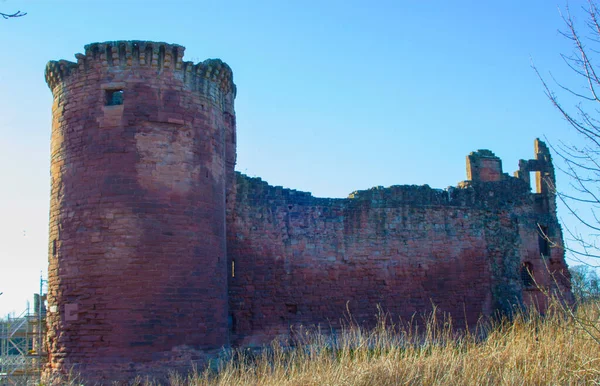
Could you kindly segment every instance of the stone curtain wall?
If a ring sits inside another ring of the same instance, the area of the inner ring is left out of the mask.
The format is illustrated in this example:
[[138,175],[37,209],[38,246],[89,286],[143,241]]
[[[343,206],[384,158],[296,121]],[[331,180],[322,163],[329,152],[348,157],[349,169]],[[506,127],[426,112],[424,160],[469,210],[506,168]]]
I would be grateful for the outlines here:
[[[293,326],[312,326],[319,324],[326,328],[339,328],[349,313],[356,322],[374,325],[378,305],[394,319],[409,320],[416,315],[417,320],[435,304],[440,312],[450,313],[457,327],[474,326],[481,315],[490,316],[496,311],[511,312],[514,307],[541,297],[537,289],[527,287],[525,299],[519,270],[524,260],[535,262],[537,280],[544,285],[554,285],[539,256],[537,222],[541,217],[553,227],[558,226],[555,215],[535,213],[535,198],[525,181],[504,175],[501,181],[480,183],[466,182],[447,191],[432,189],[427,186],[399,186],[356,192],[347,199],[322,199],[313,197],[308,193],[270,186],[264,181],[238,174],[235,211],[228,225],[228,254],[235,272],[229,277],[232,341],[241,345],[255,345],[264,343],[280,334],[288,334]],[[553,249],[552,270],[564,272],[566,268],[561,249]],[[560,241],[560,227],[553,234]],[[563,283],[562,290],[568,291],[568,283]]]
[[[474,323],[482,311],[489,313],[492,307],[490,264],[484,253],[486,246],[482,214],[458,206],[438,204],[444,194],[425,187],[403,187],[362,192],[352,199],[342,200],[316,199],[308,194],[270,187],[266,183],[240,175],[238,179],[236,217],[235,224],[230,224],[229,253],[235,264],[235,276],[230,278],[230,305],[233,317],[232,336],[242,345],[265,343],[278,334],[287,334],[291,325],[316,325],[339,328],[347,309],[356,321],[374,323],[378,305],[395,317],[400,315],[406,318],[431,310],[432,303],[439,305],[441,311],[464,314],[466,308],[470,321]],[[422,205],[393,203],[383,197],[392,194],[424,201]]]
[[74,371],[89,381],[127,379],[138,371],[165,372],[201,359],[202,353],[228,345],[227,265],[225,227],[225,204],[227,179],[231,190],[235,157],[235,121],[233,107],[234,88],[229,67],[217,59],[197,64],[182,61],[184,47],[152,42],[110,42],[86,46],[85,55],[77,54],[78,62],[49,62],[45,76],[54,96],[52,136],[48,317],[49,376]]

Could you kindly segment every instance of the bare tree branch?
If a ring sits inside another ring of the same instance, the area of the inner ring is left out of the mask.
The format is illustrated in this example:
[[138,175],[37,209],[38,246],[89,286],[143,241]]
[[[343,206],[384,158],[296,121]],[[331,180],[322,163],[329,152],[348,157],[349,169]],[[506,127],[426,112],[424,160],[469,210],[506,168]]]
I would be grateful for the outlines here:
[[[600,14],[597,0],[589,0],[583,8],[585,20],[578,21],[567,5],[560,14],[564,28],[558,33],[572,45],[572,52],[559,54],[567,68],[574,74],[574,81],[570,84],[559,81],[550,73],[544,77],[533,63],[532,66],[542,85],[545,94],[553,105],[578,135],[582,144],[576,145],[561,141],[555,146],[547,140],[553,153],[557,155],[561,162],[555,168],[571,181],[564,191],[557,191],[550,178],[545,179],[551,191],[555,193],[557,199],[581,227],[581,232],[573,226],[565,227],[565,246],[552,245],[566,250],[572,258],[586,264],[590,264],[590,258],[600,260],[600,65]],[[552,86],[548,83],[547,78],[553,82]],[[545,234],[543,238],[551,239]]]
[[27,15],[27,13],[25,12],[17,11],[11,14],[3,13],[0,12],[0,17],[4,18],[5,19],[16,18],[21,17]]

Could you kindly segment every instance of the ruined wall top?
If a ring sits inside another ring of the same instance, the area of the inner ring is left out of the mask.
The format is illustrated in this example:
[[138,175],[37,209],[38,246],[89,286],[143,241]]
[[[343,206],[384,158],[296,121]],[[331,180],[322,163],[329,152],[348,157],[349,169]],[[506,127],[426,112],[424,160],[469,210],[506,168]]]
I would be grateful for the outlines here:
[[[458,183],[456,187],[449,187],[445,189],[436,189],[426,185],[395,185],[388,187],[378,186],[370,189],[354,191],[346,198],[324,198],[314,197],[309,193],[271,185],[259,178],[253,178],[237,173],[237,198],[257,203],[262,202],[282,204],[350,207],[355,206],[368,205],[372,207],[395,207],[401,205],[408,205],[418,207],[441,206],[454,206],[480,208],[501,207],[529,203],[530,199],[529,170],[544,170],[544,176],[553,178],[554,174],[549,151],[544,142],[536,139],[534,143],[535,160],[521,160],[519,166],[528,173],[516,171],[514,178],[503,172],[501,159],[490,150],[482,149],[470,153],[466,158],[467,180]],[[551,193],[545,185],[540,191],[547,195]]]
[[534,142],[535,159],[538,160],[542,160],[547,162],[551,162],[551,159],[550,152],[546,144],[538,138],[536,138]]
[[122,69],[139,67],[151,68],[159,72],[168,70],[181,73],[183,79],[204,78],[218,84],[224,94],[232,92],[235,98],[236,89],[231,68],[225,63],[219,59],[208,59],[195,65],[192,61],[183,62],[185,47],[175,44],[170,44],[162,42],[142,41],[110,41],[108,42],[94,43],[84,46],[85,54],[76,54],[77,63],[65,60],[51,61],[47,63],[45,71],[45,78],[49,88],[53,90],[64,82],[72,75],[76,73],[84,73],[91,68]]
[[314,197],[308,192],[304,192],[271,185],[259,178],[252,177],[236,172],[237,178],[237,188],[236,201],[247,201],[253,205],[302,205],[347,208],[368,206],[374,208],[391,208],[405,205],[415,207],[442,207],[499,208],[529,203],[529,187],[522,179],[508,177],[499,184],[461,184],[457,187],[450,187],[446,189],[436,189],[426,185],[396,185],[388,187],[379,186],[364,190],[354,191],[346,198],[328,198]]
[[497,158],[497,157],[491,150],[485,149],[479,149],[476,151],[472,152],[468,155],[473,156],[474,156],[482,158]]
[[467,179],[474,182],[487,182],[500,181],[504,179],[501,160],[492,151],[485,149],[481,149],[470,153],[467,157],[466,168],[467,166]]

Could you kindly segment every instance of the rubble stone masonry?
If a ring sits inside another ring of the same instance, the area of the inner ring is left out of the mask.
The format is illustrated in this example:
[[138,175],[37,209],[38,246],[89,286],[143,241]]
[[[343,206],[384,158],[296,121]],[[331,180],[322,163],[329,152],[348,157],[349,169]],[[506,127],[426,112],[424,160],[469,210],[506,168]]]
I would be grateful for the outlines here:
[[[456,327],[475,326],[481,316],[513,312],[516,306],[530,303],[545,308],[545,298],[535,283],[523,284],[523,268],[526,264],[541,288],[552,288],[570,296],[568,276],[562,249],[549,247],[551,243],[562,244],[560,227],[553,210],[549,212],[549,195],[531,194],[528,181],[483,169],[479,181],[465,181],[457,187],[444,190],[421,186],[395,186],[355,192],[346,199],[325,199],[313,197],[308,193],[271,186],[259,179],[238,174],[235,212],[228,223],[228,254],[235,269],[229,285],[233,343],[241,345],[261,345],[280,334],[287,334],[294,326],[319,324],[335,330],[351,317],[360,323],[375,324],[378,305],[394,319],[419,321],[435,305],[440,312],[452,315]],[[486,150],[470,154],[469,160],[484,154],[487,161],[492,153]],[[548,155],[547,149],[536,139],[536,146],[542,146],[540,158]],[[539,246],[547,246],[543,258]],[[541,227],[548,236],[548,241],[540,231]],[[498,158],[492,164],[501,166]]]
[[[467,180],[445,190],[421,186],[395,186],[355,192],[345,199],[317,198],[308,193],[271,186],[262,180],[235,173],[235,89],[230,68],[217,58],[195,64],[183,61],[183,46],[140,40],[88,44],[75,63],[62,60],[48,62],[45,78],[54,96],[51,147],[51,197],[49,250],[48,337],[49,364],[45,375],[50,378],[73,371],[88,380],[101,383],[129,379],[138,373],[162,374],[201,363],[224,347],[261,345],[299,325],[338,329],[349,316],[359,324],[373,325],[379,308],[394,319],[410,319],[436,309],[451,314],[457,328],[474,326],[480,317],[513,312],[516,307],[529,304],[545,305],[540,288],[571,296],[553,190],[554,174],[550,154],[543,142],[535,140],[535,158],[521,161],[514,177],[503,173],[501,160],[488,150],[479,150],[467,156]],[[536,192],[530,189],[530,175],[536,179]]]

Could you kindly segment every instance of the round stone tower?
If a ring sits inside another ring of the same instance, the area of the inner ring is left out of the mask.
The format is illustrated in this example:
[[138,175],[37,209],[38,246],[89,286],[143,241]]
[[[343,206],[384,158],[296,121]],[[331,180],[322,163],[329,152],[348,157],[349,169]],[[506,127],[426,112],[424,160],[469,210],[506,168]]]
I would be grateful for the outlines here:
[[48,62],[45,77],[53,95],[51,153],[51,198],[49,244],[48,335],[47,340],[49,355],[48,376],[73,371],[85,379],[106,380],[125,379],[135,372],[190,365],[194,360],[202,361],[203,354],[228,345],[227,266],[225,223],[226,198],[233,185],[235,154],[234,86],[230,66],[215,58],[197,64],[182,61],[184,47],[165,43],[141,41],[116,41],[86,45],[84,54],[76,54],[77,63],[62,60]]

